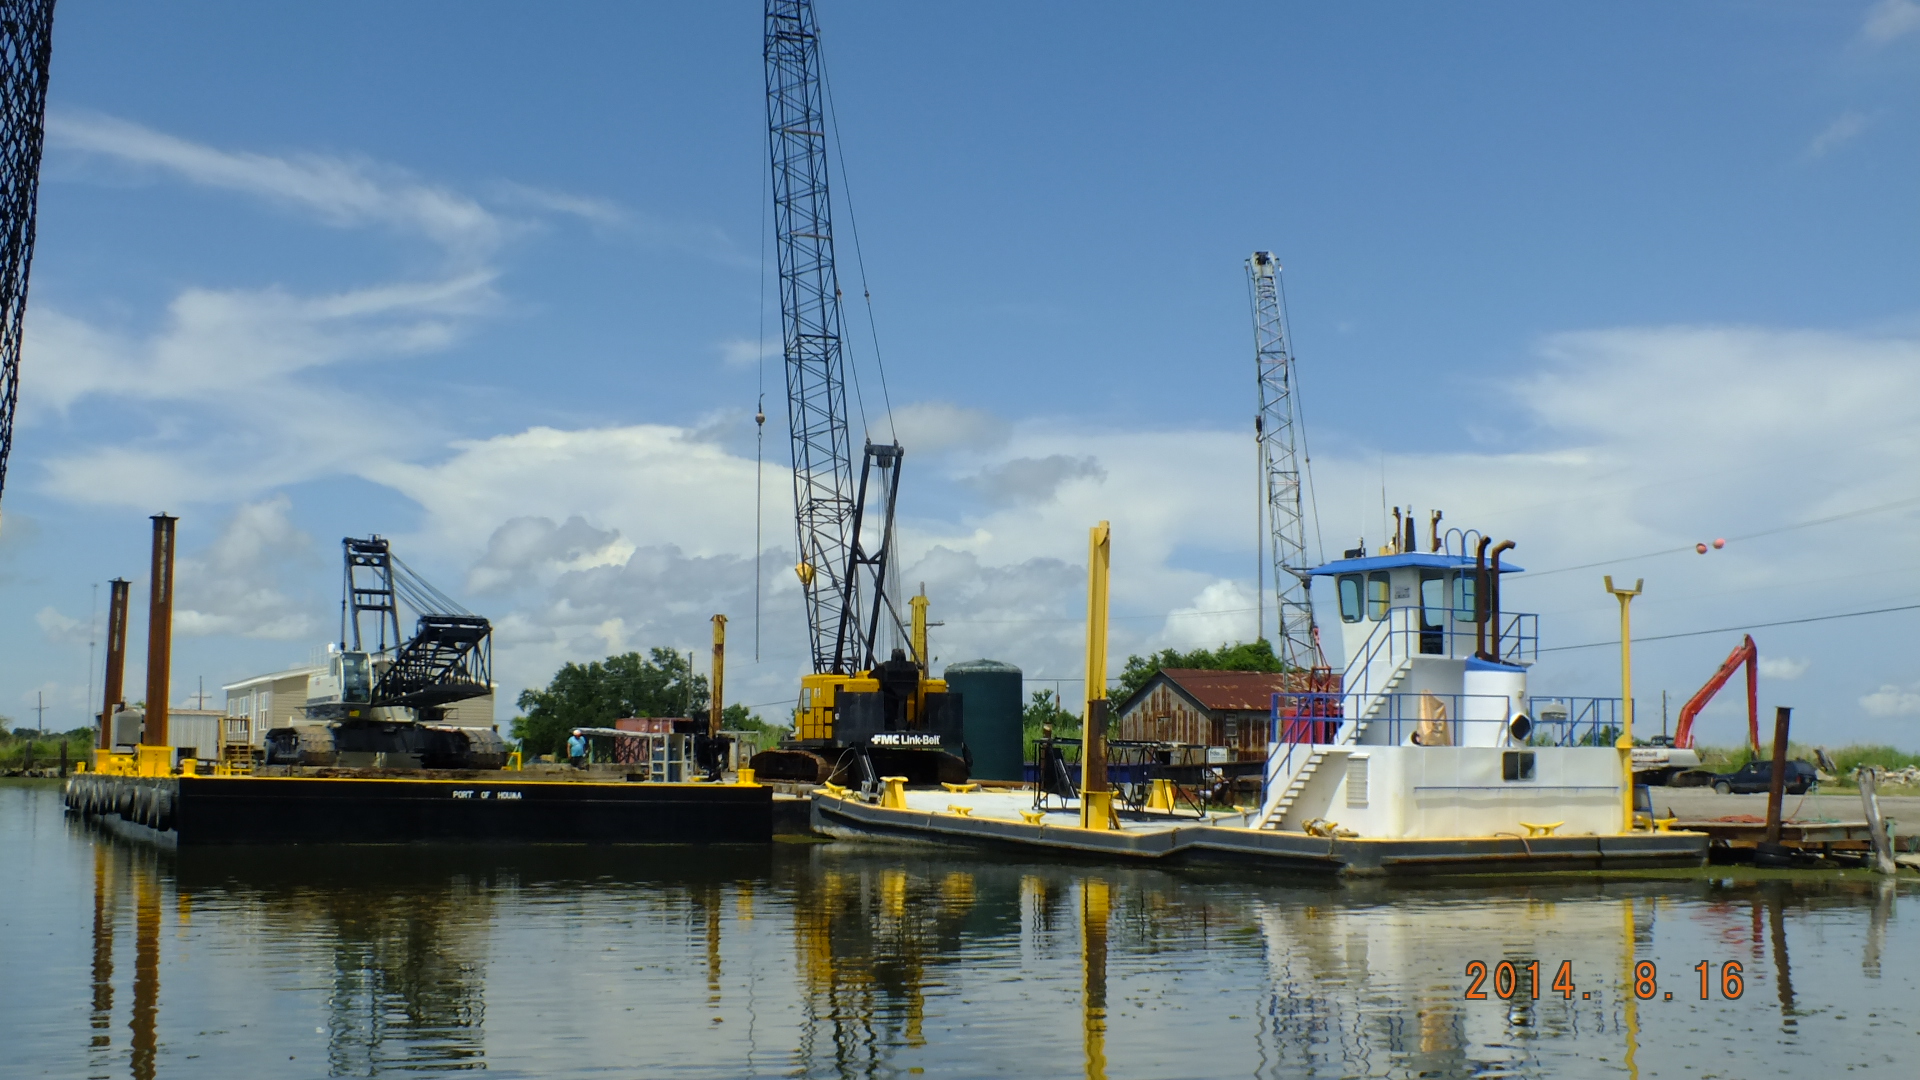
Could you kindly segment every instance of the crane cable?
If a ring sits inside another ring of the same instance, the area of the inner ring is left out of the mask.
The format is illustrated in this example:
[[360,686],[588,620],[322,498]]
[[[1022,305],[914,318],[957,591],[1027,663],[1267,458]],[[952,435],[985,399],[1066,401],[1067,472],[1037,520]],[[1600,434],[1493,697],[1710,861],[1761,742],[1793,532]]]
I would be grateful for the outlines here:
[[[822,42],[826,35],[819,33],[814,44],[820,55],[820,75],[834,149],[841,177],[842,200],[846,208],[851,236],[855,248],[856,260],[880,384],[890,441],[898,442],[883,359],[877,335],[877,325],[864,264],[863,250],[860,242],[849,177],[844,158],[844,148]],[[857,366],[849,364],[853,371],[856,399],[860,404],[863,426],[867,425]]]

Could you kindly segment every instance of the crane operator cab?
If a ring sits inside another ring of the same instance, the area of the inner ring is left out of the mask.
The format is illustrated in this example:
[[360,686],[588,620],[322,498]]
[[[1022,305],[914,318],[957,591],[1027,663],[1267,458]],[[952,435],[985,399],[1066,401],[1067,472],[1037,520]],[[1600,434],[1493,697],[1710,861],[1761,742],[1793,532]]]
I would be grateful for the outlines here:
[[[909,784],[964,783],[973,764],[965,742],[961,694],[950,691],[944,680],[928,677],[924,665],[902,648],[894,648],[889,659],[856,674],[822,673],[803,676],[793,738],[755,756],[752,767],[760,778],[839,783],[877,791],[881,776],[905,776]],[[926,656],[925,596],[912,597],[914,652]]]
[[330,648],[326,666],[308,676],[306,714],[309,719],[322,720],[358,719],[371,716],[373,676],[373,666],[368,652]]

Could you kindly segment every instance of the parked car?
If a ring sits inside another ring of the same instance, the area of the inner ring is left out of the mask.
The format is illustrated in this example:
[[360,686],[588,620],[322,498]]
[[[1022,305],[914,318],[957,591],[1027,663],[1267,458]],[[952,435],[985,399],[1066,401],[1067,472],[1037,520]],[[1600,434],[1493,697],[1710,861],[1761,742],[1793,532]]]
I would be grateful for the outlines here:
[[[1747,794],[1769,792],[1771,780],[1771,761],[1757,760],[1750,762],[1735,772],[1715,775],[1712,787],[1720,794],[1736,793]],[[1784,790],[1789,794],[1800,795],[1812,790],[1817,783],[1817,774],[1814,766],[1807,761],[1793,760],[1786,763]]]

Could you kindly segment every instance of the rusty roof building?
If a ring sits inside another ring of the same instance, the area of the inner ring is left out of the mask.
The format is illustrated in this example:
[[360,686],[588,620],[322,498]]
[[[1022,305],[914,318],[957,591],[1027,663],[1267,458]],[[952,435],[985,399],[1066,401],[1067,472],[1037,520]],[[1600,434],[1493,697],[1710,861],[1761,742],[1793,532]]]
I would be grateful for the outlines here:
[[1292,688],[1293,679],[1282,673],[1181,669],[1162,669],[1117,709],[1118,739],[1232,748],[1237,758],[1264,758],[1269,738],[1269,723],[1272,695]]

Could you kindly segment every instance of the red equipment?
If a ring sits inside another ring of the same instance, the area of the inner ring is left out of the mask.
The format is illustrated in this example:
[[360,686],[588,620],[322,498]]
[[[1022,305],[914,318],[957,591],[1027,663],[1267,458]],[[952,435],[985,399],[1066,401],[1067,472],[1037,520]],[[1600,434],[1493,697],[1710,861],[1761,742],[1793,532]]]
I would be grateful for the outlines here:
[[1673,744],[1676,748],[1693,749],[1692,726],[1697,713],[1706,706],[1740,666],[1745,663],[1748,713],[1751,744],[1756,754],[1760,753],[1757,714],[1757,648],[1751,636],[1746,635],[1742,644],[1734,649],[1713,676],[1681,709]]

